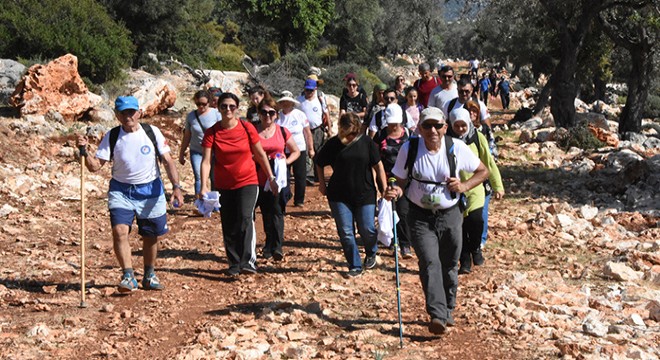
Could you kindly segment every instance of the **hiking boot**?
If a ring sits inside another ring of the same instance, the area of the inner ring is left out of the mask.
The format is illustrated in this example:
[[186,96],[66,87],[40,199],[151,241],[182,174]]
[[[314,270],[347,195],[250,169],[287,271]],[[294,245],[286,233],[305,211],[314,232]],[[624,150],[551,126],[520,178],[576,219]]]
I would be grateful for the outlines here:
[[479,247],[475,252],[472,253],[472,261],[475,266],[480,266],[484,264],[485,260],[482,253],[482,251]]
[[284,257],[283,253],[279,252],[280,251],[275,251],[273,254],[273,259],[276,261],[281,261],[285,258]]
[[375,267],[376,263],[376,256],[375,254],[371,256],[366,256],[364,262],[364,267],[367,269],[371,269]]
[[164,288],[157,276],[153,273],[143,279],[142,281],[142,285],[144,290],[163,290]]
[[452,315],[452,311],[451,313],[450,311],[448,317],[446,321],[446,325],[449,327],[453,327],[456,324],[454,319]]
[[471,266],[470,262],[465,262],[461,261],[460,266],[458,270],[458,274],[461,275],[466,274],[470,274],[471,272]]
[[401,254],[402,258],[407,259],[412,258],[413,256],[412,252],[410,248],[411,247],[402,247],[401,250]]
[[347,276],[350,278],[355,278],[360,276],[361,274],[362,276],[362,269],[356,268],[348,271]]
[[431,333],[438,335],[445,333],[446,329],[446,322],[436,318],[433,318],[429,324],[428,329]]
[[240,269],[240,274],[251,275],[253,275],[257,274],[257,269],[251,266],[247,266]]
[[118,286],[118,291],[123,294],[127,294],[138,289],[138,283],[134,276],[126,275],[127,276],[123,276]]

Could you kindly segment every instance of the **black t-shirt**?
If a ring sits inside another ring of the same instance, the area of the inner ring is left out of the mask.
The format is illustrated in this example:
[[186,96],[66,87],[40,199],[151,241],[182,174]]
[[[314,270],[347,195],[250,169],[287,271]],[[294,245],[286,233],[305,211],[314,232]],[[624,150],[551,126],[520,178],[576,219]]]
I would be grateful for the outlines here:
[[362,135],[358,140],[348,146],[342,144],[337,136],[330,138],[314,157],[314,162],[321,167],[330,166],[334,169],[327,188],[327,197],[329,201],[343,202],[352,206],[360,206],[376,203],[376,188],[371,168],[380,162],[379,149],[369,136]]
[[388,138],[386,127],[374,137],[374,141],[378,147],[385,172],[388,177],[392,176],[391,172],[395,164],[398,153],[401,147],[410,138],[406,130],[399,139]]
[[258,129],[260,128],[258,127],[261,123],[258,112],[257,108],[253,106],[252,106],[248,108],[246,116],[246,119],[251,123]]
[[347,112],[361,113],[368,105],[367,97],[362,93],[358,93],[357,97],[351,97],[346,94],[341,96],[340,103],[340,110],[344,110]]

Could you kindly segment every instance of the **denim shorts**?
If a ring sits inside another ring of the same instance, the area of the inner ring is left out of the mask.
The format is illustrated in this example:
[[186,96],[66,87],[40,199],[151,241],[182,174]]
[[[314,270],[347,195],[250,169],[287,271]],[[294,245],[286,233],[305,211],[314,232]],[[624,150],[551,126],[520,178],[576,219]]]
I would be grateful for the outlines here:
[[120,224],[131,226],[135,218],[137,218],[138,230],[140,235],[147,236],[161,236],[168,232],[166,217],[166,203],[163,185],[161,179],[158,178],[152,182],[145,184],[128,184],[122,183],[113,179],[110,182],[110,188],[108,192],[108,206],[110,213],[111,225],[114,226]]

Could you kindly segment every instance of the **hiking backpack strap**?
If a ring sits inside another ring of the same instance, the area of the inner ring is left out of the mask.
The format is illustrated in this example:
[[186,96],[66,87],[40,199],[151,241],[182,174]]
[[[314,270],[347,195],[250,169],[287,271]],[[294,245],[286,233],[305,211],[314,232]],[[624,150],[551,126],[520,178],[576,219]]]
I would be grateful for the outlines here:
[[[456,159],[454,149],[454,144],[453,140],[451,136],[445,135],[444,138],[446,149],[446,154],[449,166],[450,172],[450,177],[455,178],[457,174],[456,173]],[[454,199],[456,198],[456,192],[450,192],[451,198]]]
[[120,130],[120,126],[119,126],[112,128],[110,131],[109,139],[110,149],[110,160],[113,161],[114,149],[117,142]]
[[412,137],[408,139],[409,146],[406,161],[403,169],[408,171],[408,185],[412,177],[412,173],[418,150],[419,137]]
[[248,138],[250,148],[252,146],[251,137],[244,120],[240,119],[238,121],[240,122],[243,127],[246,133]]

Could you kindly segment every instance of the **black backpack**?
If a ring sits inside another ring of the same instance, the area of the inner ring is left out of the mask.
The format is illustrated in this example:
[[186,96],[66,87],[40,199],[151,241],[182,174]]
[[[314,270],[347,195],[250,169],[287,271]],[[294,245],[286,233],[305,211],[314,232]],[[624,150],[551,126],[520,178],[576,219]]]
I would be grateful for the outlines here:
[[[155,154],[157,161],[162,161],[162,159],[158,148],[156,139],[152,127],[148,124],[144,123],[140,123],[143,129],[153,144],[155,150]],[[117,143],[120,131],[120,125],[111,129],[109,138],[110,148],[110,160],[113,160],[114,150],[116,143]]]
[[[417,179],[413,177],[413,167],[418,151],[418,145],[420,138],[418,137],[411,137],[409,140],[409,147],[404,169],[408,171],[408,187],[410,184],[410,180],[414,179],[415,180],[425,184],[441,185],[445,185],[445,183],[441,183],[430,181]],[[452,137],[445,135],[444,138],[446,149],[446,153],[450,170],[450,177],[456,177],[456,158],[454,152],[454,143]],[[452,199],[456,198],[456,192],[450,192]]]

